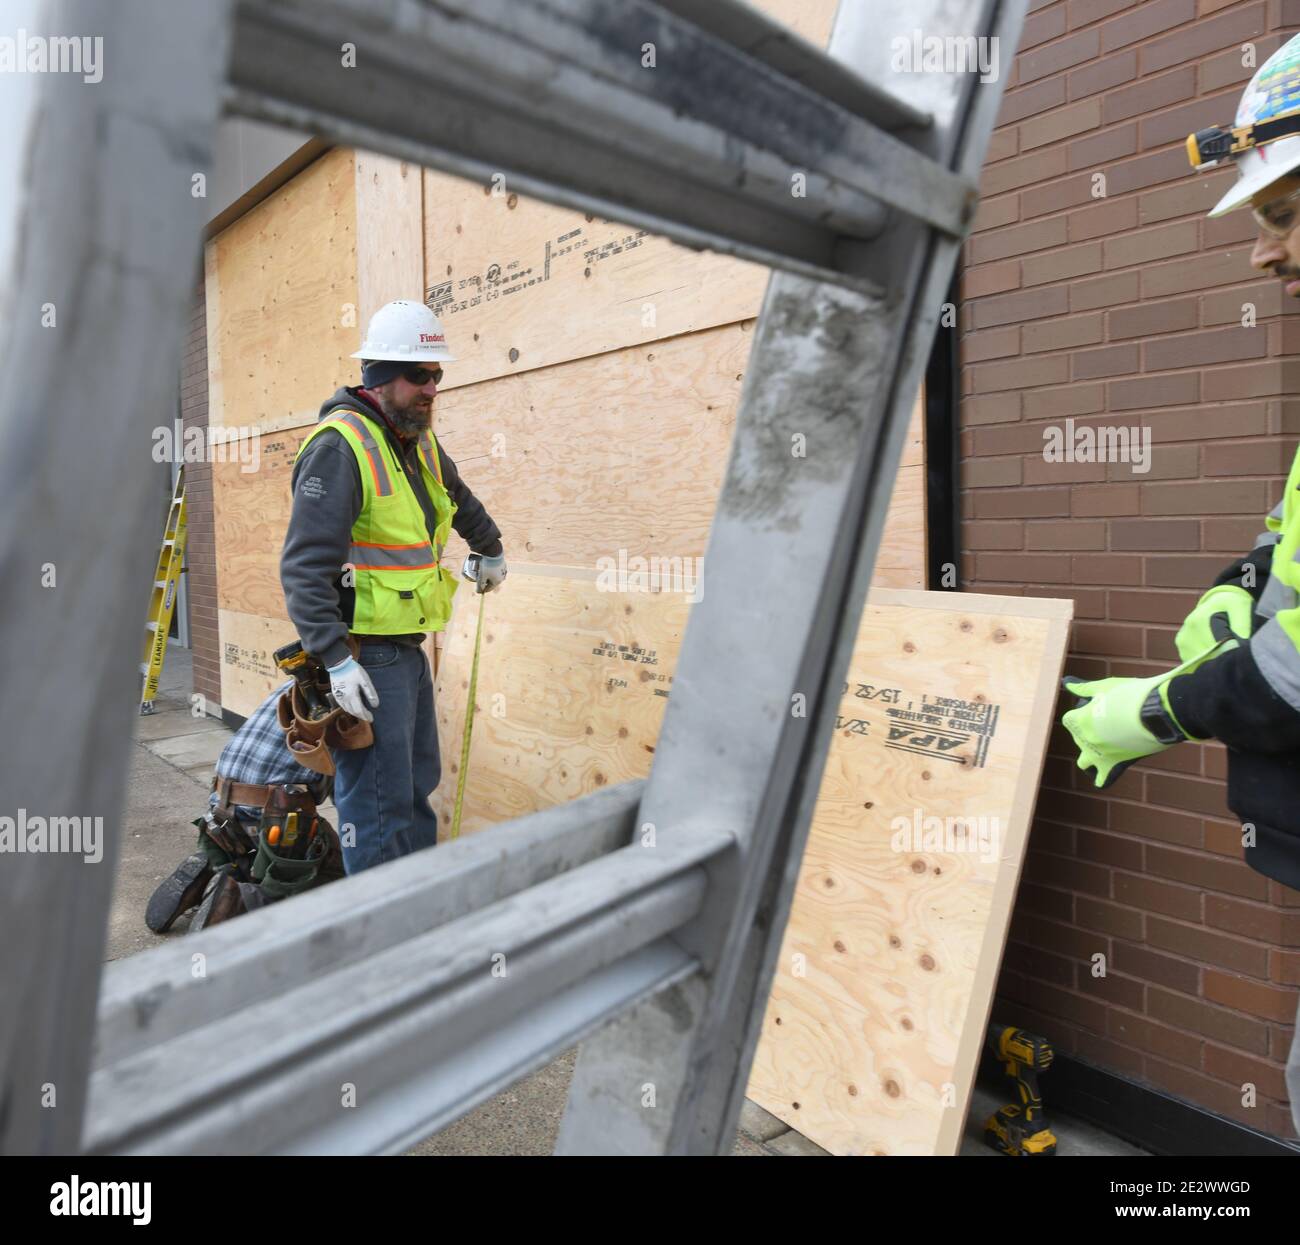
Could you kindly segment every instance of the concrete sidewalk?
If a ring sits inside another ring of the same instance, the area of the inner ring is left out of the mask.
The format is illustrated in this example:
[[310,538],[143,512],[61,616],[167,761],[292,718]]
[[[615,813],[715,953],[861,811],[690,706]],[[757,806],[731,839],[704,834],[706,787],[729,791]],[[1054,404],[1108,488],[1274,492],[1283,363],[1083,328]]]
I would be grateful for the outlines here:
[[[194,847],[197,832],[191,823],[205,808],[215,761],[232,731],[211,716],[195,715],[191,707],[192,673],[189,651],[173,648],[168,651],[153,715],[139,718],[133,745],[123,844],[117,868],[109,929],[107,959],[117,959],[157,945],[160,939],[145,927],[143,916],[151,892]],[[550,1155],[553,1149],[577,1054],[572,1050],[410,1150],[412,1155]],[[755,1104],[747,1102],[733,1155],[822,1155],[826,1153]],[[1139,1155],[1144,1153],[1086,1123],[1052,1115],[1061,1155]],[[994,1095],[976,1087],[961,1154],[996,1156],[982,1141],[982,1122],[1000,1103]],[[184,938],[190,918],[184,915],[164,938]]]

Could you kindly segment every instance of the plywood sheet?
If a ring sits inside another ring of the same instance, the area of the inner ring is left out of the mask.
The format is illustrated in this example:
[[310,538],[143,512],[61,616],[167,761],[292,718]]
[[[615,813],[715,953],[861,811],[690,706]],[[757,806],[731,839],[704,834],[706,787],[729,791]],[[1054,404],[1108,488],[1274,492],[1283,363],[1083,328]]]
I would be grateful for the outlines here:
[[[715,253],[686,249],[641,228],[547,204],[514,191],[503,173],[485,185],[427,170],[424,185],[425,211],[426,301],[441,318],[457,361],[448,371],[448,387],[461,386],[757,316],[769,269]],[[826,43],[836,9],[836,0],[764,0],[756,6],[820,47]]]
[[686,592],[601,592],[595,573],[581,568],[512,567],[503,589],[484,598],[465,590],[458,593],[435,693],[444,775],[432,802],[442,828],[450,827],[458,774],[465,705],[479,608],[486,608],[462,829],[466,833],[647,774],[690,604]]
[[290,485],[293,461],[310,428],[304,427],[269,433],[257,439],[256,470],[246,470],[255,461],[248,455],[242,463],[234,454],[212,464],[214,533],[219,565],[217,595],[219,608],[262,617],[287,618],[279,576],[280,555],[291,509]]
[[752,338],[751,321],[712,329],[644,347],[635,347],[452,391],[439,397],[438,433],[503,532],[508,555],[532,563],[595,566],[597,558],[624,549],[637,554],[702,555],[726,463],[737,404]]
[[749,1096],[818,1144],[836,1154],[956,1154],[1018,880],[1067,638],[1069,602],[873,590],[860,629],[752,1073]]
[[313,422],[321,399],[354,375],[356,364],[347,357],[359,345],[356,237],[357,227],[354,158],[352,151],[338,148],[319,159],[209,242],[205,258],[208,294],[209,426],[272,430]]
[[265,618],[225,609],[218,609],[222,708],[245,717],[251,714],[273,689],[284,682],[284,676],[275,669],[272,655],[275,650],[296,638],[291,623],[279,618]]
[[[1066,640],[1069,602],[874,588],[863,616],[750,1086],[750,1096],[826,1149],[845,1154],[956,1153],[1018,878]],[[682,595],[600,592],[591,572],[519,567],[500,592],[488,598],[462,829],[467,833],[648,772],[689,604]],[[438,680],[437,710],[445,776],[433,803],[444,827],[450,824],[479,599],[459,593]],[[956,824],[942,837],[948,818],[974,819],[969,853]]]
[[[595,567],[603,556],[702,556],[723,473],[752,336],[750,321],[440,394],[436,425],[440,441],[500,527],[510,561]],[[236,448],[213,465],[215,533],[220,565],[218,600],[220,607],[261,616],[286,617],[277,568],[291,503],[289,487],[294,456],[309,427],[267,433],[258,439],[256,460]],[[922,585],[924,573],[924,483],[918,401],[890,507],[875,582],[901,587]],[[459,568],[467,548],[456,536],[445,554],[446,565]]]
[[924,586],[926,574],[926,520],[925,489],[926,479],[924,465],[901,466],[896,477],[873,572],[872,584],[894,588],[920,588]]
[[426,301],[441,319],[457,362],[448,371],[448,389],[755,316],[769,275],[767,268],[713,253],[688,250],[636,227],[588,216],[510,192],[502,195],[471,193],[463,180],[426,170],[425,176],[427,281]]
[[424,284],[422,169],[418,166],[380,154],[355,152],[355,171],[357,234],[356,246],[358,301],[358,327],[363,331],[376,310],[387,302],[398,299],[421,300]]

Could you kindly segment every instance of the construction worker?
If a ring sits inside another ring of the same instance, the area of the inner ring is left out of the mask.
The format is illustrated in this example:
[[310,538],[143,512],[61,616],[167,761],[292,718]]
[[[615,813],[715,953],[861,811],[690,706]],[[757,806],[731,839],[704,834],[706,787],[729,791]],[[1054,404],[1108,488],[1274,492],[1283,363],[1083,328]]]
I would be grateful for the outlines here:
[[432,434],[433,406],[445,363],[453,361],[440,322],[423,303],[398,299],[375,312],[360,350],[362,386],[341,388],[321,405],[318,425],[301,444],[292,472],[292,511],[282,553],[281,578],[290,617],[305,649],[327,666],[334,700],[348,713],[373,725],[373,747],[336,752],[334,796],[346,870],[350,874],[435,844],[438,822],[427,800],[441,774],[430,670],[421,646],[426,634],[446,627],[457,582],[439,564],[452,527],[471,547],[463,574],[478,581],[481,592],[497,588],[507,573],[499,530]]
[[[1262,874],[1300,891],[1300,494],[1300,455],[1297,451],[1281,500],[1268,516],[1254,550],[1223,570],[1183,623],[1174,640],[1182,665],[1152,678],[1110,678],[1092,682],[1066,681],[1082,702],[1062,719],[1079,749],[1079,769],[1095,768],[1095,787],[1107,787],[1135,760],[1158,753],[1185,740],[1219,739],[1228,747],[1228,806],[1242,820],[1245,861]],[[1270,57],[1255,74],[1240,101],[1234,128],[1204,130],[1188,139],[1189,156],[1197,169],[1233,160],[1239,180],[1209,213],[1212,218],[1249,205],[1259,229],[1250,264],[1281,279],[1287,296],[1300,296],[1300,38],[1296,36]],[[1293,1119],[1300,1132],[1300,1012],[1286,1070]]]
[[275,859],[264,849],[258,859],[260,825],[266,804],[287,795],[314,818],[316,806],[330,798],[332,778],[300,766],[289,751],[278,715],[279,700],[293,684],[285,684],[270,694],[225,744],[217,760],[206,813],[193,823],[198,829],[198,847],[155,889],[146,909],[146,925],[157,934],[166,933],[180,915],[198,906],[189,928],[194,932],[344,874],[336,834],[321,818],[322,830],[329,840],[328,850],[307,860],[289,862]]

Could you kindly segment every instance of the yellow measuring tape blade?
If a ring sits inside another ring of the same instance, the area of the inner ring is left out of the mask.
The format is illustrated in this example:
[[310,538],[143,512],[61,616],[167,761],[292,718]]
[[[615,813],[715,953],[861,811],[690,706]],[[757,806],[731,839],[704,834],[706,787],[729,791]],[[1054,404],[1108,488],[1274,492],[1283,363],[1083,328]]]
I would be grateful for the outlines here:
[[450,838],[454,840],[459,834],[475,707],[476,690],[486,593],[479,593],[479,610],[464,726],[462,739],[457,787]]

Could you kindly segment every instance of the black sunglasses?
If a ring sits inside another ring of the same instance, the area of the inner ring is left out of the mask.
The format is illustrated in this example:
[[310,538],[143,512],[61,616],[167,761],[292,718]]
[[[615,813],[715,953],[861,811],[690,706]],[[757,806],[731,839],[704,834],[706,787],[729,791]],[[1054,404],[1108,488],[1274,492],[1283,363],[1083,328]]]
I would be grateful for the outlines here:
[[442,367],[437,367],[431,370],[423,367],[414,367],[402,373],[404,379],[413,385],[422,386],[426,384],[431,380],[436,384],[441,384],[444,375]]

